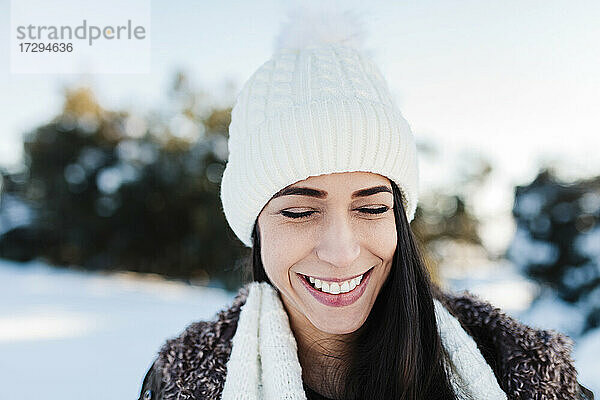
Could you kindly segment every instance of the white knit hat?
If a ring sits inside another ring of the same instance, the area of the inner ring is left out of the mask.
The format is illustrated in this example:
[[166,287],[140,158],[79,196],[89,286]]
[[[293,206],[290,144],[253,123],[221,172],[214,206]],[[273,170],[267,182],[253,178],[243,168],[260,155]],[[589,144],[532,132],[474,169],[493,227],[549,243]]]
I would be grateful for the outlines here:
[[418,170],[416,146],[410,127],[399,111],[379,70],[360,47],[357,32],[358,24],[351,14],[301,13],[282,30],[274,56],[255,72],[243,86],[232,111],[228,142],[229,156],[221,182],[221,199],[225,216],[234,233],[248,247],[252,247],[251,235],[254,224],[262,209],[275,193],[287,186],[312,176],[340,172],[364,171],[380,174],[395,182],[402,191],[404,208],[409,221],[413,220],[418,198]]

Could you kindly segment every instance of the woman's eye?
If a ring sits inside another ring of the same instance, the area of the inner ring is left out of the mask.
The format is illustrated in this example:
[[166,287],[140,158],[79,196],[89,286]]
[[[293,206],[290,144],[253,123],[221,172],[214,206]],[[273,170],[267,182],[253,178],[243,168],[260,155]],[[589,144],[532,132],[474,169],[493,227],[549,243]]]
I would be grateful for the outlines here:
[[389,208],[386,206],[382,207],[376,208],[362,208],[358,209],[369,214],[380,214],[386,212]]
[[282,212],[281,210],[281,214],[287,217],[295,219],[298,219],[307,217],[313,214],[316,211],[309,211],[298,213],[291,212],[283,210]]
[[[283,215],[290,218],[297,219],[305,218],[315,213],[317,211],[308,211],[297,213],[292,212],[283,210],[281,213]],[[382,214],[390,209],[386,206],[382,207],[374,208],[367,208],[365,207],[357,209],[366,214]]]

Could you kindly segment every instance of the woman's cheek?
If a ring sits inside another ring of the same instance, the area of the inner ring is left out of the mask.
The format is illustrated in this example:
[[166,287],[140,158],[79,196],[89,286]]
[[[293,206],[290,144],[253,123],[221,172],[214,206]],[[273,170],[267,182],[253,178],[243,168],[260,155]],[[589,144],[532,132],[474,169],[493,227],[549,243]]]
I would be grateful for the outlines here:
[[288,281],[289,270],[297,263],[301,261],[307,254],[311,245],[309,241],[311,236],[305,230],[301,230],[296,227],[283,226],[279,226],[274,229],[264,229],[264,237],[261,237],[261,255],[264,267],[267,274],[272,281],[280,283],[284,280]]
[[392,214],[392,217],[378,219],[369,221],[363,225],[361,242],[375,254],[383,259],[392,257],[395,251],[397,243],[397,234],[395,221]]

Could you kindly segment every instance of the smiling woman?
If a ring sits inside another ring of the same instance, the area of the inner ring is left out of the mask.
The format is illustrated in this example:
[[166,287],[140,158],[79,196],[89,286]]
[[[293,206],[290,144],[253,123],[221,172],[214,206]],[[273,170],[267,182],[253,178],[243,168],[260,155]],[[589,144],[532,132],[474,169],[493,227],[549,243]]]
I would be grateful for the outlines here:
[[262,65],[245,84],[232,111],[229,141],[229,157],[221,185],[221,198],[226,219],[236,236],[252,250],[252,281],[243,286],[231,306],[221,311],[215,320],[193,323],[178,337],[166,342],[144,380],[140,399],[457,399],[590,399],[593,395],[579,385],[570,352],[572,341],[561,334],[527,327],[473,296],[447,293],[432,285],[410,227],[417,205],[418,170],[415,143],[411,130],[394,103],[386,83],[376,66],[357,45],[356,22],[349,14],[303,15],[284,30],[273,58]]
[[[259,215],[253,237],[255,243],[253,273],[255,281],[265,281],[278,289],[296,339],[304,389],[317,398],[385,398],[405,392],[411,398],[432,397],[434,392],[438,398],[453,398],[452,389],[444,368],[441,342],[436,330],[430,286],[422,262],[415,262],[418,258],[402,205],[400,191],[395,184],[379,174],[360,172],[347,172],[314,176],[285,188],[270,200]],[[305,209],[303,218],[288,212]],[[390,379],[389,371],[399,371],[395,379]],[[384,349],[398,349],[391,357]],[[420,304],[420,311],[412,304]]]

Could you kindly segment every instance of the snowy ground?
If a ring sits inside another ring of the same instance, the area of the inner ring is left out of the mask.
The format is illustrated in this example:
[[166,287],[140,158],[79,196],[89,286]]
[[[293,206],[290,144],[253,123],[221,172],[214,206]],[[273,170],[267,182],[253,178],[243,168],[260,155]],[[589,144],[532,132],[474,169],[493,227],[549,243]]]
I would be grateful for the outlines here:
[[[216,288],[198,287],[128,274],[99,274],[52,268],[40,263],[17,264],[0,260],[0,371],[1,399],[25,400],[41,398],[47,400],[94,399],[136,399],[145,373],[165,339],[176,335],[191,321],[212,318],[218,310],[228,305],[236,294]],[[444,277],[452,289],[468,289],[491,301],[512,315],[532,325],[566,331],[577,322],[577,312],[555,300],[547,298],[531,305],[537,291],[535,285],[518,275],[512,267],[493,265],[473,271],[447,271]],[[600,353],[600,329],[576,340],[575,359],[582,382],[596,393],[600,393],[600,374],[595,367]]]
[[212,318],[217,311],[231,301],[234,295],[221,289],[192,287],[179,283],[133,278],[126,274],[108,275],[76,272],[53,268],[37,263],[23,265],[0,261],[0,373],[1,399],[20,400],[38,399],[53,400],[83,399],[87,400],[126,399],[137,399],[143,377],[165,339],[176,335],[189,323],[195,320]]

